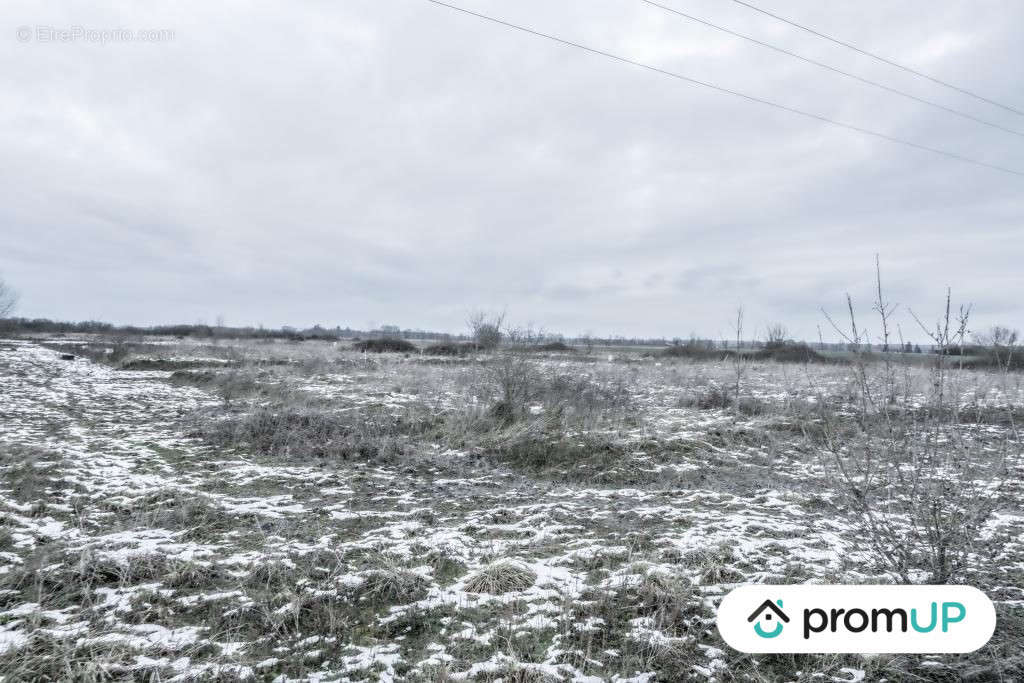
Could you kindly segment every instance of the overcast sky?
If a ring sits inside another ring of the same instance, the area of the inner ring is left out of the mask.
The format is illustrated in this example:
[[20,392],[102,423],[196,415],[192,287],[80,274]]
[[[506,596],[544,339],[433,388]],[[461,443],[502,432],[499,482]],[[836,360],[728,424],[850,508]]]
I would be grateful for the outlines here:
[[[229,324],[397,326],[459,331],[472,308],[507,309],[509,319],[567,333],[729,336],[736,305],[745,306],[750,333],[782,320],[796,336],[816,339],[821,305],[841,313],[846,290],[869,314],[874,254],[880,253],[891,299],[931,320],[950,285],[956,301],[974,302],[976,328],[997,322],[1022,327],[1021,266],[1024,249],[1024,178],[946,159],[799,117],[536,38],[417,0],[228,3],[30,2],[5,1],[0,48],[0,275],[21,292],[21,315],[143,324],[212,321],[222,315]],[[456,4],[779,103],[1007,167],[1024,169],[1024,140],[872,88],[676,17],[636,0],[456,0]],[[1024,4],[1016,0],[943,2],[760,0],[771,10],[996,100],[1024,109]],[[661,0],[679,9],[992,122],[1024,131],[1024,116],[979,102],[808,35],[727,0]],[[155,42],[41,41],[39,27],[74,28],[167,30],[174,36]]]

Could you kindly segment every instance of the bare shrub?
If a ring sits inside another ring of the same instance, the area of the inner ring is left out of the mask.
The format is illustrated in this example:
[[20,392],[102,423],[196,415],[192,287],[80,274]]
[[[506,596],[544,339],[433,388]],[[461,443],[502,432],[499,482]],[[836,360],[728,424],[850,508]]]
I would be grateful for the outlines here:
[[674,344],[662,350],[660,355],[670,358],[679,358],[690,359],[696,361],[712,361],[725,359],[733,356],[736,352],[729,350],[720,350],[709,347],[707,344],[691,339],[684,343]]
[[552,340],[543,328],[535,328],[531,322],[525,325],[514,327],[510,326],[505,329],[505,336],[510,345],[523,349],[528,349],[532,347],[536,347]]
[[552,372],[522,353],[509,350],[495,357],[485,368],[486,375],[498,398],[491,408],[491,416],[506,426],[529,419],[534,406],[545,414],[546,419],[556,418],[567,423],[579,424],[624,413],[631,401],[627,386],[621,381],[600,382],[587,375]]
[[[930,583],[945,583],[962,580],[979,547],[981,530],[998,504],[1007,451],[1016,447],[1014,429],[994,437],[963,423],[950,360],[945,354],[936,354],[929,375],[929,390],[922,409],[897,403],[896,378],[888,361],[883,365],[881,378],[876,375],[876,365],[862,352],[856,354],[855,371],[857,389],[851,416],[826,409],[824,400],[820,414],[823,430],[815,438],[823,445],[832,482],[845,506],[856,515],[858,527],[875,559],[883,569],[904,583],[922,580],[922,572]],[[923,328],[941,349],[961,344],[968,330],[969,306],[953,315],[948,292],[945,311],[933,331]],[[853,347],[862,350],[867,340],[854,315],[849,297],[850,333],[838,329]],[[880,284],[875,310],[882,318],[883,340],[892,308],[883,301]]]
[[217,375],[214,384],[218,394],[226,406],[231,406],[237,399],[251,394],[257,391],[258,385],[252,369],[235,367]]
[[414,353],[419,350],[413,343],[403,339],[388,337],[383,338],[365,340],[353,343],[353,349],[364,352],[381,353],[391,352],[396,353]]
[[805,343],[788,341],[769,342],[767,346],[753,354],[753,358],[759,360],[768,360],[786,363],[826,363],[827,359]]
[[504,334],[504,323],[505,313],[496,314],[479,311],[472,313],[468,317],[467,322],[472,338],[477,345],[484,349],[493,349],[499,346]]
[[449,341],[444,341],[425,347],[423,351],[426,355],[449,356],[462,356],[481,349],[475,342],[465,343],[460,343]]
[[490,380],[497,388],[499,399],[491,408],[491,415],[505,424],[511,424],[527,416],[528,405],[537,393],[540,375],[534,363],[523,355],[509,351],[500,355],[486,367],[486,372]]
[[560,352],[571,353],[576,352],[574,348],[563,341],[555,340],[554,341],[544,342],[538,344],[532,347],[533,350],[543,352]]

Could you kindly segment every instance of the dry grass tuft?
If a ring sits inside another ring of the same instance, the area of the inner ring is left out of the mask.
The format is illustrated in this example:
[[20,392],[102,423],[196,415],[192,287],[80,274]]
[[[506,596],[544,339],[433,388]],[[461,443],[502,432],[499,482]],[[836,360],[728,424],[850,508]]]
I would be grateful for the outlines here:
[[537,578],[536,573],[524,565],[508,560],[504,560],[492,564],[474,573],[467,581],[465,587],[467,592],[476,593],[501,594],[526,590],[532,586]]
[[426,578],[419,574],[406,569],[391,566],[378,569],[370,570],[362,574],[364,581],[358,588],[360,598],[375,604],[396,604],[409,602],[421,599],[426,596],[430,583]]

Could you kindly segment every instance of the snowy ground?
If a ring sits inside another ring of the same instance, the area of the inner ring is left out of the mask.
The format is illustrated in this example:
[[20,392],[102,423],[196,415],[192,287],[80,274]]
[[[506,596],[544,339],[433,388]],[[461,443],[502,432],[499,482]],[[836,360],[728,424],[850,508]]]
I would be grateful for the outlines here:
[[[488,460],[483,448],[422,439],[413,457],[325,459],[214,445],[193,428],[197,420],[227,419],[246,410],[207,389],[169,381],[171,371],[125,370],[81,358],[65,362],[54,349],[24,341],[0,341],[0,673],[4,680],[445,680],[817,680],[956,680],[962,662],[944,658],[746,657],[725,647],[713,626],[716,601],[735,584],[750,582],[856,582],[882,579],[823,481],[820,463],[778,419],[761,415],[740,422],[727,411],[682,406],[679,389],[721,380],[722,368],[644,361],[625,367],[616,359],[587,364],[585,372],[626,374],[634,414],[614,430],[616,453],[628,457],[606,468],[527,470]],[[372,407],[396,415],[411,408],[448,414],[472,399],[465,390],[472,368],[402,358],[370,360],[328,348],[345,359],[289,375],[285,370],[260,376],[263,383],[286,383],[343,411]],[[992,596],[1000,602],[1002,642],[1024,633],[1023,511],[1011,501],[1001,507],[987,533]],[[810,399],[824,387],[845,387],[844,371],[765,364],[750,369],[749,391],[765,403]],[[1021,401],[1020,387],[984,387],[986,401]],[[196,347],[190,367],[223,368],[224,360]],[[480,577],[497,577],[506,587],[481,591]],[[544,361],[577,373],[572,359]]]

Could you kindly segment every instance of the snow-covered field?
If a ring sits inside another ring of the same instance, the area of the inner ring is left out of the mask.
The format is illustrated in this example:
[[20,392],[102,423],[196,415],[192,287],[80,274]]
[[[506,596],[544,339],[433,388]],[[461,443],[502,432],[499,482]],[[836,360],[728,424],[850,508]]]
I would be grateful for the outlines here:
[[[0,340],[0,669],[3,680],[188,680],[759,681],[964,680],[1024,680],[1024,639],[1024,555],[1020,460],[1009,461],[1003,500],[986,528],[967,581],[983,587],[1000,606],[997,634],[989,648],[969,657],[747,656],[728,649],[714,629],[715,604],[732,586],[750,582],[850,583],[888,580],[826,480],[821,458],[807,446],[793,409],[848,390],[849,367],[754,363],[743,379],[745,393],[763,408],[745,415],[683,399],[729,381],[728,366],[659,359],[539,357],[531,361],[543,373],[586,378],[596,386],[615,383],[617,397],[572,430],[553,436],[550,403],[530,404],[526,425],[483,433],[474,427],[491,403],[481,361],[384,355],[370,358],[329,344],[177,346],[151,358],[189,371],[123,369],[84,358],[61,360],[58,345]],[[991,406],[1024,406],[1021,382],[969,372],[963,400]],[[274,434],[260,441],[251,416],[277,415],[292,405],[294,431],[306,434],[323,419],[319,442]],[[528,430],[557,457],[516,450]]]

